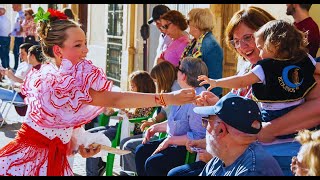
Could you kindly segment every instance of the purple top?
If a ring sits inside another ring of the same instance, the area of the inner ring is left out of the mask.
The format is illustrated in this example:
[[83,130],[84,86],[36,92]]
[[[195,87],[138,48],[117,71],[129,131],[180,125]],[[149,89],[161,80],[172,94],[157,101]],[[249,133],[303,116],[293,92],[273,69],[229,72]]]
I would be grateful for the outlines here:
[[185,36],[182,36],[175,40],[171,42],[167,48],[163,53],[162,55],[163,59],[164,59],[169,62],[173,64],[174,66],[178,66],[178,64],[180,60],[180,58],[185,48],[189,43],[189,38],[187,34],[183,35]]

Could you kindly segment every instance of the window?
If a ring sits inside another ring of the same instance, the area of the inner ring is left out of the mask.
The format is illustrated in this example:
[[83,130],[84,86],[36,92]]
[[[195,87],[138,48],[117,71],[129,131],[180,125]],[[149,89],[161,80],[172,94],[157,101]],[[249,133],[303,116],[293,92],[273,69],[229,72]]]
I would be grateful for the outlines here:
[[108,78],[114,81],[114,85],[121,87],[120,86],[121,72],[122,52],[123,36],[122,38],[123,32],[123,5],[121,4],[109,4],[108,7],[108,18],[107,39],[107,65],[106,69]]

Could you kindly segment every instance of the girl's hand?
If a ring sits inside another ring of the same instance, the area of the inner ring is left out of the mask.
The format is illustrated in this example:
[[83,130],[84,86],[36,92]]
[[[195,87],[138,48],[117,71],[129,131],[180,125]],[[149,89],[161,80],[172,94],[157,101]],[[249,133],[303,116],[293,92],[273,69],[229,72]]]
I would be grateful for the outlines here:
[[205,84],[209,84],[210,86],[206,89],[209,91],[214,88],[216,87],[216,81],[213,79],[208,78],[206,75],[200,75],[197,80],[199,81],[203,81],[198,84],[201,86]]
[[196,100],[195,91],[193,88],[185,88],[183,89],[179,89],[181,90],[174,91],[170,93],[169,94],[168,98],[165,98],[165,102],[167,102],[166,104],[182,105],[185,104],[192,103]]
[[79,154],[84,158],[86,158],[91,157],[100,152],[101,148],[101,146],[100,145],[95,147],[93,145],[89,145],[89,147],[87,148],[84,147],[84,145],[80,145],[79,148]]

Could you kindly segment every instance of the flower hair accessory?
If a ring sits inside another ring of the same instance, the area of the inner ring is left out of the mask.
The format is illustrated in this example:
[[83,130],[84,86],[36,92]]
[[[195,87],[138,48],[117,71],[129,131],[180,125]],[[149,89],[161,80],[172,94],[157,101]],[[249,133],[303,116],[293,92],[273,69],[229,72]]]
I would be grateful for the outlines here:
[[67,18],[67,16],[63,13],[57,10],[49,8],[47,12],[45,12],[41,6],[40,8],[39,6],[38,11],[35,15],[34,21],[36,22],[36,23],[40,21],[40,22],[44,22],[58,20],[66,20]]
[[44,11],[42,7],[39,7],[37,12],[34,17],[34,21],[37,23],[40,30],[38,32],[40,39],[40,41],[48,36],[48,32],[51,28],[50,23],[56,20],[64,20],[68,19],[66,15],[60,11],[49,8],[47,12]]

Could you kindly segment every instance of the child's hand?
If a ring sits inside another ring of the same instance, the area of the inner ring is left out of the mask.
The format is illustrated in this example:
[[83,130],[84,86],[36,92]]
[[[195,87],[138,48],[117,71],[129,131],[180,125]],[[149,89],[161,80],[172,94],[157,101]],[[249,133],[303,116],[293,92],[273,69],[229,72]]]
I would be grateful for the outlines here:
[[100,145],[96,147],[92,146],[94,145],[90,145],[88,146],[90,147],[86,148],[82,145],[80,145],[79,148],[79,153],[83,158],[87,158],[91,157],[100,152],[101,148],[101,146]]
[[210,86],[206,89],[209,91],[214,88],[216,87],[216,81],[213,79],[208,78],[206,75],[200,75],[197,80],[199,81],[203,81],[198,84],[201,86],[205,84],[209,84]]

